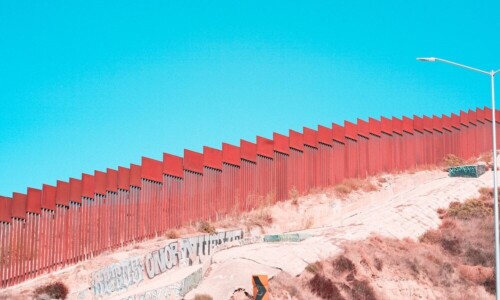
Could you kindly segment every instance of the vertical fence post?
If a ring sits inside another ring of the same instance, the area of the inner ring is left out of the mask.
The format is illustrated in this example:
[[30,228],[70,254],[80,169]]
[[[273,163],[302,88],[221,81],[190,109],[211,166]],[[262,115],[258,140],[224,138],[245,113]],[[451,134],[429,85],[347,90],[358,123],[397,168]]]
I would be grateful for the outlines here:
[[[221,195],[221,177],[225,176],[230,174],[222,174],[222,151],[217,149],[204,146],[203,151],[204,166],[203,175],[203,201],[200,215],[202,219],[207,219],[211,217],[215,217],[218,218],[227,215],[230,211],[230,200],[225,193],[223,198]],[[223,182],[226,183],[227,179]]]
[[83,243],[83,253],[84,259],[89,259],[92,255],[92,246],[91,242],[93,237],[93,228],[91,222],[91,217],[94,194],[94,176],[86,174],[82,174],[81,180],[82,182],[82,209],[83,219],[82,223]]
[[222,169],[223,167],[222,176],[222,193],[224,194],[224,198],[229,200],[230,206],[231,211],[238,213],[244,210],[244,200],[242,196],[242,191],[240,177],[241,159],[240,148],[231,144],[223,143],[222,146]]
[[478,151],[477,142],[476,136],[478,132],[477,124],[476,115],[475,111],[470,110],[469,109],[467,113],[467,118],[469,123],[468,134],[468,142],[470,155],[467,158],[478,155]]
[[424,115],[423,118],[424,140],[425,162],[426,165],[430,165],[435,163],[435,158],[434,151],[435,153],[433,142],[433,128],[432,119]]
[[72,230],[73,234],[71,248],[71,255],[70,260],[73,264],[83,259],[82,257],[83,251],[82,237],[83,233],[82,220],[82,183],[80,179],[70,178],[69,185],[70,183],[70,194],[69,201],[70,209],[73,213],[72,214]]
[[260,182],[257,179],[257,145],[253,143],[244,140],[240,140],[241,162],[241,177],[240,181],[242,186],[242,197],[245,204],[245,208],[247,211],[256,208],[258,204],[258,199],[257,195],[259,190],[259,186]]
[[402,153],[402,120],[392,116],[392,140],[393,158],[392,162],[393,166],[393,170],[401,171],[404,167],[404,157]]
[[357,139],[358,141],[358,129],[356,124],[346,121],[344,122],[345,134],[345,150],[346,172],[346,178],[355,178],[359,177],[359,172],[358,174],[359,168],[359,154]]
[[403,153],[402,155],[405,163],[404,165],[405,169],[414,169],[416,166],[416,138],[414,135],[414,128],[413,119],[403,116],[402,123],[403,121],[402,141]]
[[181,217],[182,193],[184,182],[184,177],[183,158],[178,156],[172,155],[164,152],[163,157],[164,188],[163,193],[164,200],[166,203],[166,209],[168,220],[168,228],[180,227],[182,221]]
[[488,138],[492,136],[492,113],[490,108],[486,107],[484,107],[483,112],[484,116],[485,138],[485,151],[488,151],[488,149],[492,149],[493,147],[491,138]]
[[118,169],[117,187],[118,189],[118,200],[119,204],[122,208],[122,214],[120,217],[120,232],[119,245],[122,246],[129,243],[131,234],[131,216],[130,193],[130,169],[119,166]]
[[132,228],[131,241],[134,242],[142,240],[143,236],[144,220],[144,209],[142,201],[140,201],[142,185],[141,176],[141,166],[132,164],[130,166],[130,173],[129,177],[130,187],[130,194],[132,213]]
[[161,214],[163,210],[161,199],[162,199],[161,195],[163,178],[163,165],[161,161],[156,160],[142,156],[141,163],[141,174],[142,186],[141,195],[142,193],[141,201],[145,202],[145,208],[146,208],[144,217],[147,219],[146,236],[149,238],[158,236],[158,233],[161,232],[161,220],[164,216]]
[[106,190],[107,208],[108,212],[106,222],[107,229],[108,231],[106,243],[106,249],[113,249],[120,245],[120,235],[119,231],[122,226],[120,216],[123,215],[123,207],[118,200],[118,171],[108,168],[106,172]]
[[370,139],[369,130],[369,124],[365,120],[357,119],[357,133],[358,155],[358,174],[360,178],[364,178],[368,175],[369,171],[368,163],[369,151],[369,137]]
[[274,148],[273,141],[269,139],[263,137],[257,136],[256,142],[257,146],[257,156],[256,161],[257,173],[257,177],[259,181],[259,195],[262,202],[264,205],[274,204],[276,198],[274,166],[274,162],[273,157]]
[[424,132],[423,119],[415,115],[414,114],[413,119],[414,136],[415,144],[415,152],[416,158],[415,156],[416,166],[418,166],[419,167],[425,165],[426,161],[425,160],[425,139]]
[[317,130],[318,152],[319,156],[318,167],[318,179],[320,187],[326,187],[330,186],[334,184],[334,169],[335,167],[333,163],[333,148],[332,129],[321,125],[319,125]]
[[393,144],[392,137],[393,133],[391,120],[381,116],[381,153],[383,165],[383,172],[392,172],[393,168]]
[[486,146],[486,141],[488,137],[486,135],[486,130],[485,123],[484,112],[481,108],[476,108],[475,112],[476,116],[477,127],[478,133],[477,131],[476,138],[477,154],[479,155],[486,151],[487,151]]
[[288,179],[290,183],[290,188],[291,190],[294,186],[300,194],[305,193],[305,179],[304,156],[304,146],[303,137],[302,133],[293,130],[289,130],[289,145],[290,149],[289,166],[289,174]]
[[317,143],[317,138],[316,131],[310,128],[304,127],[303,130],[304,154],[304,170],[306,182],[305,190],[308,191],[313,188],[317,187],[317,161],[316,159],[318,150]]
[[15,233],[16,237],[15,238],[14,252],[11,253],[11,256],[14,261],[14,274],[13,278],[15,284],[25,280],[25,264],[27,252],[26,241],[27,243],[26,222],[26,205],[27,195],[19,193],[13,193],[12,197],[11,214],[11,224],[16,228]]
[[460,123],[460,116],[459,116],[455,114],[451,114],[451,118],[452,138],[452,145],[453,152],[456,156],[463,157],[461,136],[462,134],[461,129],[462,127]]
[[277,201],[282,201],[288,199],[290,189],[290,185],[288,181],[288,173],[289,171],[288,164],[290,152],[289,137],[279,134],[275,132],[273,135],[273,146],[274,150],[273,154],[273,158],[275,169],[275,180],[276,184],[275,188],[276,192],[276,197]]
[[0,258],[3,263],[0,266],[0,276],[2,289],[11,284],[11,277],[9,272],[11,259],[10,252],[10,240],[12,223],[12,199],[7,197],[0,196]]
[[[30,219],[33,223],[32,228],[31,255],[32,258],[30,264],[30,279],[36,276],[39,269],[40,269],[41,256],[41,241],[40,222],[41,206],[42,190],[31,188],[27,188],[27,205],[26,209],[28,214],[30,215]],[[0,272],[2,272],[3,266],[0,266]],[[0,236],[0,244],[3,240]],[[5,287],[3,281],[2,282],[2,287]],[[0,252],[0,256],[2,255]]]
[[451,121],[451,117],[448,116],[443,114],[441,118],[442,122],[443,136],[442,134],[443,140],[443,153],[444,155],[451,154],[455,154],[452,149],[452,132]]
[[183,224],[190,222],[196,221],[196,217],[200,214],[202,207],[202,195],[201,191],[203,182],[202,183],[203,175],[203,155],[204,154],[185,149],[184,152],[184,180],[182,208],[183,218]]
[[96,241],[95,254],[93,255],[97,255],[103,252],[105,248],[105,242],[106,236],[108,229],[106,222],[107,209],[106,186],[106,173],[96,170],[94,173],[95,182],[94,189],[94,201],[94,215],[96,219],[95,226]]
[[461,157],[464,158],[468,158],[472,156],[471,147],[472,141],[469,140],[469,128],[470,124],[468,120],[468,114],[462,111],[460,111],[460,122],[461,126],[460,131],[460,139]]
[[440,118],[434,115],[432,118],[433,138],[433,147],[434,151],[435,163],[438,164],[443,161],[444,153],[443,149],[444,143],[443,134],[442,121]]
[[58,231],[57,229],[56,244],[57,248],[56,252],[57,254],[57,258],[56,262],[59,267],[61,267],[65,265],[68,258],[68,239],[72,240],[73,236],[73,232],[69,231],[69,220],[68,216],[70,212],[69,211],[70,186],[69,182],[57,181],[56,194],[56,206],[55,217],[58,222],[57,223]]
[[43,272],[50,271],[52,270],[54,262],[55,247],[54,246],[54,226],[55,228],[54,219],[55,201],[56,191],[56,187],[54,186],[44,184],[42,190],[42,199],[41,203],[42,211],[42,215],[44,219],[43,237],[44,239],[43,252],[44,250],[43,265]]
[[345,137],[345,128],[342,126],[332,122],[332,129],[333,151],[333,164],[335,167],[334,179],[334,183],[337,184],[341,183],[345,178],[346,172],[345,149],[346,138]]
[[377,120],[369,117],[368,126],[369,133],[368,146],[368,166],[369,174],[372,176],[382,171],[383,167],[382,166],[381,139],[381,123]]

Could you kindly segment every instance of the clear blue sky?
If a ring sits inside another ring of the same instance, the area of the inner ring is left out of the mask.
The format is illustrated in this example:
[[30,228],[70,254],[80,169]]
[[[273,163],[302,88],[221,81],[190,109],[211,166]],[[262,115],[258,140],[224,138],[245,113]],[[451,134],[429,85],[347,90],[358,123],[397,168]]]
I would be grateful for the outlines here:
[[238,1],[130,1],[86,1],[3,1],[0,5],[0,195],[10,196],[12,192],[25,192],[28,186],[40,188],[43,183],[55,184],[57,179],[80,178],[81,174],[139,162],[142,155],[161,160],[163,151],[181,155],[184,148],[201,151],[204,144],[219,148],[223,141],[238,145],[240,137],[254,142],[255,135],[271,137],[273,131],[287,133],[289,128],[300,130],[305,126],[328,125],[358,118],[449,113],[490,104],[490,84],[488,76],[437,63],[422,63],[415,60],[416,56],[436,56],[489,70],[500,68],[500,1],[494,1],[331,1],[249,1],[244,4],[234,4]]

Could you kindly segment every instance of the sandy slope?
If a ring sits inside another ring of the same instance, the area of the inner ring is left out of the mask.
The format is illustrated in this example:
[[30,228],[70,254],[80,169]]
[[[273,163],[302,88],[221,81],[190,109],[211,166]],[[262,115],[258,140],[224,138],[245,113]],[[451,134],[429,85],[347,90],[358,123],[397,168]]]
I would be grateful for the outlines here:
[[216,254],[213,259],[212,270],[199,287],[187,295],[187,299],[193,298],[195,294],[209,294],[215,299],[228,299],[235,289],[242,288],[251,291],[250,275],[258,273],[273,276],[282,270],[294,276],[301,273],[308,263],[323,259],[340,252],[339,246],[343,241],[364,239],[372,233],[399,238],[407,237],[416,238],[428,229],[437,227],[441,223],[435,210],[440,207],[447,207],[451,201],[461,201],[477,195],[478,187],[492,185],[492,173],[489,172],[477,179],[449,178],[446,173],[439,171],[427,171],[414,174],[390,175],[385,176],[386,181],[378,192],[352,194],[347,200],[340,200],[333,197],[328,192],[304,197],[298,209],[289,203],[280,204],[273,208],[273,215],[276,219],[275,225],[268,231],[279,232],[281,228],[285,229],[300,225],[303,219],[313,215],[315,228],[306,230],[312,237],[299,243],[259,244],[226,250]]
[[[242,288],[251,291],[251,274],[266,274],[271,277],[282,271],[295,275],[300,274],[308,264],[340,252],[340,244],[346,240],[361,240],[373,233],[398,238],[407,237],[416,238],[429,228],[437,227],[440,222],[435,210],[440,207],[447,207],[451,201],[462,201],[477,194],[478,187],[490,186],[492,182],[492,172],[488,172],[478,179],[450,178],[443,171],[424,171],[413,174],[384,175],[382,180],[372,179],[381,188],[377,191],[368,193],[360,192],[353,193],[346,199],[341,199],[334,194],[333,190],[327,190],[299,198],[299,205],[292,205],[290,201],[279,203],[271,208],[274,221],[272,226],[263,229],[267,233],[279,233],[293,231],[308,227],[305,231],[313,236],[299,243],[262,243],[233,248],[219,252],[213,256],[213,263],[206,277],[198,288],[186,295],[186,299],[192,299],[197,294],[208,294],[219,300],[229,299],[235,289]],[[51,280],[62,279],[68,286],[71,292],[70,298],[76,298],[79,292],[88,287],[91,272],[126,257],[142,255],[165,244],[166,238],[161,237],[151,241],[129,246],[116,252],[103,254],[93,259],[5,290],[0,291],[0,298],[25,298],[38,286]],[[177,278],[183,272],[171,272],[168,279],[162,276],[156,279],[164,282]],[[251,234],[261,234],[256,230],[252,230]],[[134,293],[142,292],[138,288]]]

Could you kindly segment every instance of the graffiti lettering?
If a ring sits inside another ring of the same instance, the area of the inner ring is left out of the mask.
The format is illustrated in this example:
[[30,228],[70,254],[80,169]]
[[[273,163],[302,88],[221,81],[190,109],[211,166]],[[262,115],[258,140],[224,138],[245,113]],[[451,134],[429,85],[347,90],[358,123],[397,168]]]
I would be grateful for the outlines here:
[[[97,271],[92,274],[92,281],[91,285],[94,296],[98,297],[127,289],[131,285],[137,284],[144,280],[144,272],[149,279],[166,272],[176,266],[182,267],[201,263],[218,249],[224,249],[226,244],[233,242],[238,243],[243,239],[243,230],[231,230],[233,231],[221,232],[211,235],[196,236],[178,240],[170,243],[161,248],[146,254],[142,263],[139,257],[136,257],[122,261]],[[164,293],[170,293],[174,287],[169,287],[164,290],[156,290],[147,295],[140,296],[145,298],[133,298],[136,299],[161,299],[153,295],[167,295]]]
[[154,251],[146,255],[144,263],[147,275],[150,279],[155,277],[178,265],[181,266],[187,266],[199,263],[202,261],[201,257],[209,255],[214,252],[216,248],[221,246],[225,243],[239,240],[242,238],[243,234],[242,230],[232,230],[234,231],[221,232],[211,235],[206,235],[187,238],[173,242],[163,248]]
[[133,258],[122,261],[97,271],[92,274],[92,289],[95,296],[100,296],[125,289],[132,285],[140,283],[144,279],[143,274],[143,269],[139,257],[133,257]]

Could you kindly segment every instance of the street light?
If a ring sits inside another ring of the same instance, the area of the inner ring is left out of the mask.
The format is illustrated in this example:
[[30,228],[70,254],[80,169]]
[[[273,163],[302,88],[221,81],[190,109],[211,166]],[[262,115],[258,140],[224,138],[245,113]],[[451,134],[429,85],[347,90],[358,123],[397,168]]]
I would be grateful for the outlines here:
[[496,289],[496,299],[499,300],[500,286],[499,278],[500,274],[500,251],[498,219],[499,215],[498,202],[497,173],[497,166],[496,143],[496,132],[495,117],[496,113],[495,106],[494,78],[494,77],[500,70],[494,71],[493,70],[489,72],[450,61],[438,58],[432,57],[426,57],[424,58],[417,58],[417,60],[427,62],[436,62],[436,61],[445,63],[460,67],[488,75],[491,77],[492,122],[493,132],[492,130],[493,150],[493,163],[494,185],[494,216],[495,238],[495,267]]

